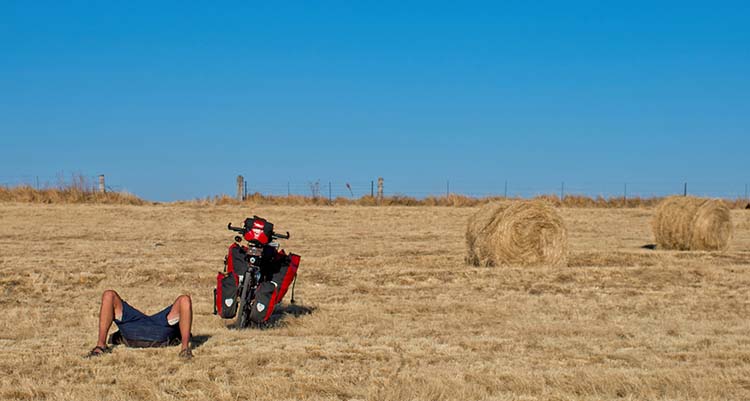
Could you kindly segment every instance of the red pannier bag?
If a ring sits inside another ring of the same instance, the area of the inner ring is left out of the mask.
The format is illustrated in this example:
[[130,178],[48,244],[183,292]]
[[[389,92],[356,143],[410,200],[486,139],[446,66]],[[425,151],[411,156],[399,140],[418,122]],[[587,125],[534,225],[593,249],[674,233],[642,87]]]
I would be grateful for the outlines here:
[[237,275],[232,272],[226,274],[219,272],[217,276],[217,285],[214,291],[214,313],[225,319],[231,319],[235,317],[238,307],[237,297],[238,287],[238,282]]
[[276,283],[272,281],[266,281],[259,284],[255,292],[255,298],[251,307],[250,315],[249,316],[251,321],[258,323],[264,323],[268,321],[272,315],[276,302],[278,287]]
[[231,319],[236,316],[238,305],[237,299],[239,287],[239,279],[248,271],[249,267],[247,259],[247,248],[236,243],[232,243],[228,248],[228,253],[225,259],[225,267],[226,273],[219,272],[217,276],[217,284],[214,290],[214,313],[225,319]]
[[281,266],[279,271],[273,275],[272,280],[278,284],[278,289],[275,303],[280,303],[295,279],[301,258],[300,256],[292,253],[287,256]]
[[255,294],[255,300],[250,315],[250,319],[257,323],[265,323],[270,319],[276,306],[281,303],[284,296],[295,279],[300,260],[300,256],[294,254],[286,255],[283,250],[276,255],[279,259],[279,270],[273,274],[270,281],[265,281],[259,284]]
[[247,259],[247,252],[248,248],[246,246],[242,246],[236,243],[232,243],[228,249],[228,254],[225,260],[225,270],[229,273],[235,273],[239,277],[243,277],[249,268],[249,265]]

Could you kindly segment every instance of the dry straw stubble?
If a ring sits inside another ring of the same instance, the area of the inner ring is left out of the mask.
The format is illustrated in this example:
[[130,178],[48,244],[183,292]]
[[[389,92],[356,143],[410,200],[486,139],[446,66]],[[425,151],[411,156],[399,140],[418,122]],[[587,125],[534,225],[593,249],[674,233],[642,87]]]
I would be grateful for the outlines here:
[[658,205],[652,223],[653,232],[658,246],[665,249],[684,250],[723,250],[727,248],[732,235],[732,225],[730,211],[724,202],[720,200],[693,197],[673,196],[665,199]]
[[486,204],[469,218],[466,234],[468,250],[466,261],[470,264],[478,266],[518,265],[525,266],[537,265],[562,266],[567,265],[568,251],[567,231],[562,219],[553,207],[544,201],[532,200]]
[[[0,305],[0,326],[0,400],[109,401],[140,399],[194,401],[363,399],[367,400],[749,400],[747,314],[741,312],[750,273],[750,212],[733,211],[736,231],[727,255],[656,253],[638,249],[650,235],[651,210],[560,208],[572,243],[569,267],[516,267],[461,270],[464,255],[449,244],[463,245],[464,230],[454,230],[456,221],[464,222],[479,208],[339,207],[149,205],[139,206],[0,203]],[[296,288],[299,305],[316,307],[312,315],[285,316],[279,325],[267,330],[229,331],[214,314],[210,289],[232,236],[222,225],[248,213],[266,216],[293,236],[283,247],[303,254],[301,277]],[[101,291],[113,287],[146,313],[157,312],[182,292],[193,293],[194,335],[203,339],[189,364],[178,359],[176,349],[118,349],[95,361],[80,358],[95,344]],[[34,243],[34,256],[29,258],[29,243]],[[393,226],[410,228],[394,232]]]

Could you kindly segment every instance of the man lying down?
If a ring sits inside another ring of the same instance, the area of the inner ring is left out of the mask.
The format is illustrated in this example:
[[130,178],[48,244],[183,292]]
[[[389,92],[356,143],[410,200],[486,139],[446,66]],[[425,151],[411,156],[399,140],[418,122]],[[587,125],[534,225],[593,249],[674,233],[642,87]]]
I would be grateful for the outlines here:
[[117,325],[119,331],[114,333],[110,339],[110,343],[134,347],[157,347],[181,344],[179,358],[192,359],[190,344],[192,319],[192,302],[189,295],[180,295],[173,304],[153,315],[148,316],[131,306],[125,301],[113,290],[103,291],[99,318],[98,339],[95,347],[88,353],[86,357],[95,357],[112,351],[106,344],[107,335],[113,322]]

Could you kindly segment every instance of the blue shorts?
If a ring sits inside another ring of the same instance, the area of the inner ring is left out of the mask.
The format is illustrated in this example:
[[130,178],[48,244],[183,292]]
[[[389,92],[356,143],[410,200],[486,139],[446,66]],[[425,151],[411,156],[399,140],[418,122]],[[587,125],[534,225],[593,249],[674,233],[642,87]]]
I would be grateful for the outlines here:
[[179,324],[169,325],[167,318],[172,308],[172,305],[153,315],[149,316],[132,307],[127,302],[122,301],[123,308],[122,315],[120,320],[115,319],[114,322],[118,327],[123,337],[128,340],[148,341],[159,342],[168,341],[180,337]]

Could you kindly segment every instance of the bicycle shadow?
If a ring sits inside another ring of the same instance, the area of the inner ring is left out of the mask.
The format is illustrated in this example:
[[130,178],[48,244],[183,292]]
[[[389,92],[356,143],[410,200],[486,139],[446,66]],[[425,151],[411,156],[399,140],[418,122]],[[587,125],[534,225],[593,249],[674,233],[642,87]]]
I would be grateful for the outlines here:
[[313,306],[307,306],[295,304],[285,304],[275,309],[273,315],[291,315],[295,317],[311,314],[317,309]]
[[[312,314],[317,308],[313,306],[308,306],[296,304],[281,304],[283,305],[276,306],[271,316],[267,322],[261,323],[250,322],[247,328],[261,329],[261,330],[273,328],[277,327],[281,327],[289,316],[296,318],[302,316]],[[227,328],[239,330],[239,316],[231,323],[227,325]]]

